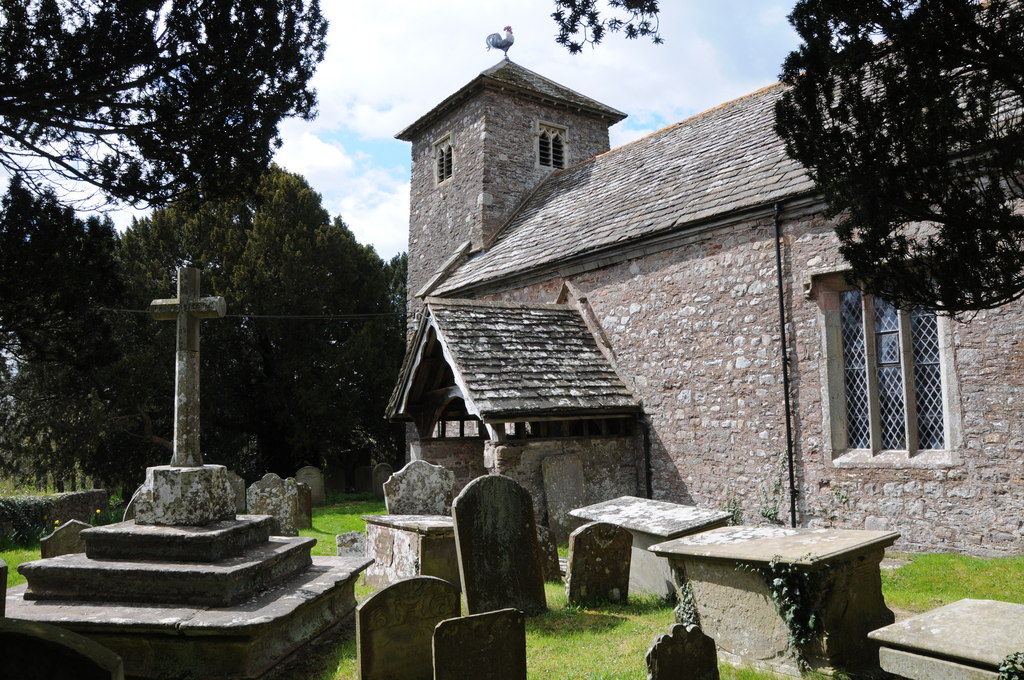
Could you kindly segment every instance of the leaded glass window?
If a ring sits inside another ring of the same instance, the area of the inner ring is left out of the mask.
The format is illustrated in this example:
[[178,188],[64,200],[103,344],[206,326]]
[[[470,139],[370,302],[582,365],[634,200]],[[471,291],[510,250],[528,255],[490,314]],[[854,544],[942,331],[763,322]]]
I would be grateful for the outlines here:
[[840,292],[840,324],[846,404],[846,442],[849,449],[894,450],[942,449],[946,446],[940,348],[937,319],[934,313],[923,309],[902,312],[883,299],[862,295],[857,289]]

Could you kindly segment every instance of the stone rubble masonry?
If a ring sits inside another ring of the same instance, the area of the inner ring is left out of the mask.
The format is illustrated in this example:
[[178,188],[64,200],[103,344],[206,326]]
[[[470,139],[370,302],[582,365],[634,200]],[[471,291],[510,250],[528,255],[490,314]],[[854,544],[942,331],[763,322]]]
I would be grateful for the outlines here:
[[[773,480],[787,449],[780,360],[773,227],[770,219],[744,221],[693,237],[674,248],[655,250],[641,257],[488,295],[483,299],[554,302],[567,279],[585,295],[617,355],[617,370],[643,404],[650,424],[650,452],[654,498],[721,510],[737,503],[746,522],[757,521],[777,503],[780,522],[788,523],[788,496],[772,492]],[[805,525],[894,530],[903,535],[896,548],[905,551],[956,551],[985,556],[1012,555],[1024,551],[1024,399],[1024,304],[1020,301],[977,314],[971,323],[948,322],[949,348],[960,398],[954,397],[952,462],[876,457],[866,462],[848,461],[832,448],[826,409],[827,388],[822,313],[818,300],[806,297],[804,287],[815,275],[844,269],[830,221],[816,215],[783,220],[784,294],[788,317],[799,522]],[[539,486],[528,473],[500,463],[498,471],[515,476],[536,495]]]
[[[512,94],[485,90],[422,132],[412,145],[412,160],[408,287],[410,292],[410,312],[417,310],[420,302],[413,297],[466,240],[475,250],[492,237],[516,208],[551,170],[538,166],[536,159],[536,138],[538,122],[542,121],[567,128],[566,167],[609,150],[608,125],[579,113],[526,101]],[[447,134],[453,135],[453,177],[438,187],[435,180],[434,144]]]
[[435,465],[439,465],[455,474],[453,493],[458,494],[469,482],[489,472],[484,465],[484,439],[415,439],[416,435],[411,436],[410,452],[413,460],[422,460]]

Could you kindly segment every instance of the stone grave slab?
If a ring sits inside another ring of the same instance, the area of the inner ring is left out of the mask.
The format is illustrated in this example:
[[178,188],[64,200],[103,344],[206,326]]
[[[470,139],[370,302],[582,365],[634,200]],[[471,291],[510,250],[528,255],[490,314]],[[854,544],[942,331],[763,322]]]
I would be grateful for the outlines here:
[[819,625],[812,640],[802,651],[810,668],[827,674],[838,668],[864,668],[877,666],[876,645],[868,640],[868,633],[895,620],[883,601],[879,566],[885,551],[899,536],[896,532],[877,531],[735,526],[720,528],[650,546],[651,551],[670,560],[681,601],[690,603],[691,611],[679,610],[687,619],[682,623],[696,623],[716,642],[721,660],[738,665],[749,665],[778,673],[799,676],[796,652],[789,647],[789,631],[783,618],[777,613],[766,580],[778,575],[768,571],[770,563],[783,564],[810,581],[810,588],[819,598],[811,606],[819,612]]
[[434,576],[445,580],[460,588],[460,580],[453,521],[449,515],[367,515],[362,517],[366,523],[366,554],[374,559],[374,563],[365,572],[365,581],[368,586],[379,587],[407,578],[418,576]]
[[594,604],[600,602],[613,602],[624,603],[628,600],[632,537],[628,530],[612,524],[593,521],[572,532],[569,539],[569,557],[566,581],[567,602],[574,605]]
[[365,556],[367,553],[367,535],[359,530],[336,535],[337,556]]
[[53,532],[49,535],[40,539],[41,558],[55,557],[61,555],[85,552],[85,543],[81,535],[82,531],[91,528],[89,524],[76,520],[71,520],[62,524]]
[[435,627],[443,620],[459,616],[460,612],[459,592],[450,582],[432,577],[416,577],[394,583],[374,593],[357,607],[356,620],[357,651],[360,680],[432,680],[432,640]]
[[694,625],[673,624],[668,633],[659,635],[647,653],[645,659],[648,671],[647,680],[676,680],[681,677],[690,680],[719,680],[720,676],[719,672],[715,642]]
[[312,466],[305,466],[296,471],[294,476],[297,482],[304,483],[310,488],[312,503],[315,506],[320,506],[324,504],[326,500],[325,480],[323,474],[319,468]]
[[234,472],[229,470],[227,474],[228,480],[232,490],[235,506],[235,510],[237,514],[246,514],[247,510],[246,499],[246,485],[244,479]]
[[669,561],[652,553],[647,549],[652,545],[683,536],[725,526],[731,516],[726,512],[631,496],[624,496],[614,499],[572,510],[569,515],[583,520],[604,522],[620,526],[630,531],[633,537],[629,588],[635,594],[645,594],[668,598],[676,596]]
[[373,467],[371,475],[371,491],[376,498],[385,498],[383,486],[392,475],[394,471],[392,466],[387,463],[380,463]]
[[549,529],[541,524],[537,524],[538,542],[541,553],[542,563],[545,580],[551,582],[562,582],[562,576],[559,556],[556,544],[553,540]]
[[274,473],[268,473],[260,480],[251,485],[247,491],[247,506],[252,514],[273,516],[278,522],[277,535],[288,536],[297,536],[300,524],[301,506],[298,486],[294,479],[282,479]]
[[460,574],[469,614],[473,614],[513,607],[530,616],[547,610],[544,589],[544,576],[532,500],[528,491],[510,478],[500,475],[487,475],[475,479],[466,486],[453,502],[453,516]]
[[525,620],[521,611],[514,609],[506,609],[497,611],[444,620],[438,624],[433,635],[433,680],[525,680],[527,676],[526,660]]
[[454,473],[441,466],[420,460],[410,462],[384,482],[383,489],[387,513],[394,515],[450,515],[454,491]]
[[57,678],[74,678],[78,680],[125,680],[123,660],[113,651],[87,638],[56,626],[32,621],[13,619],[0,619],[0,678],[24,680],[49,680]]
[[24,598],[25,584],[8,590],[6,599],[8,614],[15,618],[38,621],[66,628],[110,648],[123,659],[128,676],[164,680],[180,680],[184,668],[195,678],[260,678],[267,674],[276,664],[310,640],[337,625],[351,620],[355,609],[354,584],[360,572],[369,564],[369,558],[313,557],[313,566],[235,606],[221,608],[198,607],[176,604],[108,603],[61,600],[33,600]]
[[312,528],[312,510],[313,506],[311,490],[308,485],[302,482],[296,482],[299,495],[299,505],[298,528]]
[[578,524],[569,513],[574,509],[583,506],[586,501],[585,487],[582,460],[578,454],[563,454],[544,458],[541,464],[544,490],[546,500],[548,524],[556,544],[565,544],[569,539],[569,535]]
[[869,638],[880,644],[879,659],[882,669],[912,680],[938,678],[953,680],[996,679],[998,675],[998,667],[1005,657],[1013,653],[1024,651],[1024,605],[993,600],[963,599],[870,632]]

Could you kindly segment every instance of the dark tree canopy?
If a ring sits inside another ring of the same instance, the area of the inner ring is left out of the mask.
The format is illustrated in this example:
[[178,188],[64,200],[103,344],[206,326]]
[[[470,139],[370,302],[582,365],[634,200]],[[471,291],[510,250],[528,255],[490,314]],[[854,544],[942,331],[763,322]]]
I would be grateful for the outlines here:
[[0,165],[23,176],[28,184],[44,186],[54,181],[84,182],[100,189],[108,196],[135,204],[160,204],[200,187],[203,193],[216,193],[245,182],[266,168],[278,140],[277,125],[284,116],[312,117],[316,98],[308,83],[324,53],[326,25],[316,0],[207,0],[200,2],[165,0],[0,0]]
[[1024,295],[1024,215],[1021,210],[1024,145],[1024,10],[1017,0],[880,0],[800,0],[789,19],[805,42],[786,59],[781,78],[792,86],[777,106],[777,129],[792,156],[807,166],[833,214],[841,215],[837,229],[843,256],[851,263],[853,279],[867,291],[884,296],[901,306],[923,305],[947,314],[997,307]]
[[562,0],[555,0],[556,9],[552,16],[558,26],[557,42],[567,48],[571,54],[579,53],[586,44],[596,45],[600,43],[608,33],[621,32],[628,38],[649,37],[656,45],[663,42],[659,32],[658,0]]

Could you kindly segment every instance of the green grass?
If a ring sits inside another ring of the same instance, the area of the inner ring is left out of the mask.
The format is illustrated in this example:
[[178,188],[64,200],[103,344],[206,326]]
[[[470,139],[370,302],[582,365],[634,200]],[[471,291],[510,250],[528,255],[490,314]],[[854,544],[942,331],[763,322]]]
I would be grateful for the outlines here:
[[888,606],[913,612],[927,611],[963,598],[994,599],[1024,604],[1024,556],[1005,558],[979,558],[953,554],[894,555],[911,561],[897,569],[882,571],[883,592]]
[[21,563],[40,559],[40,550],[37,544],[33,547],[18,547],[10,548],[0,551],[0,560],[3,560],[8,566],[7,586],[8,588],[20,585],[26,582],[24,577],[17,572],[17,566]]
[[312,528],[300,530],[300,535],[316,538],[318,542],[311,552],[315,555],[332,556],[337,554],[336,535],[353,531],[365,531],[365,522],[360,518],[364,515],[386,514],[384,500],[350,499],[330,497],[331,504],[313,509]]

